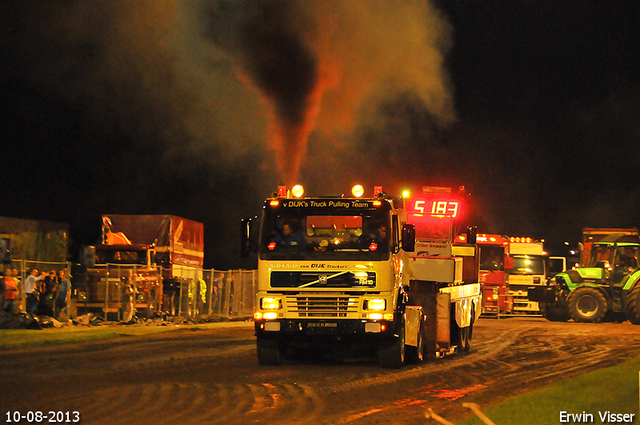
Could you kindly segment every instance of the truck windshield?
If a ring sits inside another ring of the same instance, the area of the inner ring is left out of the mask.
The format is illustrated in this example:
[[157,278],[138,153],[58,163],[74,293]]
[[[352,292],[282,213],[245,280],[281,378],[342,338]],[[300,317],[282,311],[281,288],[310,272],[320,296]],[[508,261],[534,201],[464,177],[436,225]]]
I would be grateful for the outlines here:
[[596,267],[600,263],[606,263],[610,264],[612,262],[612,258],[613,245],[597,245],[597,244],[592,247],[590,257],[586,267]]
[[260,259],[318,260],[383,260],[389,258],[389,212],[383,208],[366,208],[362,209],[346,208],[305,208],[287,208],[267,209],[263,215],[259,248]]
[[540,256],[524,255],[514,255],[513,258],[513,267],[510,273],[520,275],[544,275],[544,257]]
[[480,270],[500,270],[500,271],[504,270],[504,248],[500,247],[481,247],[480,252]]
[[96,264],[131,264],[146,265],[146,251],[118,250],[106,250],[104,251],[96,251]]

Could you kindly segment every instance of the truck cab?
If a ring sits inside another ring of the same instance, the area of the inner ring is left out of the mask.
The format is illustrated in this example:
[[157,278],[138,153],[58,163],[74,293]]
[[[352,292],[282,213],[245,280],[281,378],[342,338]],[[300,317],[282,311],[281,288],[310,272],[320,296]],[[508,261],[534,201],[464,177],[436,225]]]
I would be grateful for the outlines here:
[[75,314],[92,313],[104,316],[105,319],[112,318],[120,320],[128,296],[133,297],[133,305],[136,311],[141,312],[147,317],[151,317],[157,313],[162,300],[162,290],[161,279],[155,264],[155,250],[153,245],[139,244],[100,244],[90,247],[85,247],[83,258],[85,263],[75,274],[74,289],[72,297]]

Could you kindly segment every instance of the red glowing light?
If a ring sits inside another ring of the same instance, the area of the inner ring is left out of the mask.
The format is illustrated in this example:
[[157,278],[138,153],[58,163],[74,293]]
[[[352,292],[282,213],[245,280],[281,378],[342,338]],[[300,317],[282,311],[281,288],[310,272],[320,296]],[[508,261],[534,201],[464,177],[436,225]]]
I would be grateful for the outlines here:
[[282,197],[286,197],[286,194],[287,190],[286,186],[282,185],[281,185],[279,186],[278,187],[278,196]]
[[276,243],[274,242],[270,242],[268,245],[268,249],[270,250],[274,250],[276,246]]
[[373,203],[373,205],[377,207],[382,205],[382,202],[378,200],[374,200]]
[[458,201],[450,200],[438,200],[416,199],[413,204],[413,211],[408,211],[417,217],[422,217],[424,216],[438,218],[457,218],[460,211],[460,204]]
[[271,200],[269,204],[272,207],[277,207],[279,205],[279,201],[277,200]]
[[369,250],[372,251],[376,251],[378,247],[377,243],[373,242],[372,242],[369,247]]

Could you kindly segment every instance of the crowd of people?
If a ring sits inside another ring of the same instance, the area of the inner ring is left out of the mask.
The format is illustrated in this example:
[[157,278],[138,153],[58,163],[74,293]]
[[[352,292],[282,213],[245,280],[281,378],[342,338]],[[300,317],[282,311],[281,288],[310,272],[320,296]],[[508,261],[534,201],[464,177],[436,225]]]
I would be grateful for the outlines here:
[[26,302],[24,310],[28,313],[36,315],[46,315],[59,319],[61,313],[67,306],[70,293],[70,287],[66,270],[60,270],[40,271],[34,268],[28,274],[22,286],[20,274],[17,269],[11,269],[7,267],[4,271],[0,271],[0,299],[2,299],[2,310],[8,313],[14,313],[21,310],[22,295],[21,291],[24,291]]

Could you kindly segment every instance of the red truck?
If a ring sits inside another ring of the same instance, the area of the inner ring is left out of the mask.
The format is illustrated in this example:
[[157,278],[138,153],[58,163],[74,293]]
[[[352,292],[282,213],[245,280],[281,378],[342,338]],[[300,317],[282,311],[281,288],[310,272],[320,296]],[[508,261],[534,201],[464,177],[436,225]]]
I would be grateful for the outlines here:
[[164,312],[172,315],[178,313],[181,288],[185,282],[201,278],[204,254],[204,232],[202,223],[171,215],[104,215],[102,219],[102,243],[85,249],[82,261],[85,267],[74,274],[72,299],[78,312],[87,311],[101,312],[105,314],[116,313],[121,318],[126,316],[130,309],[151,316]]

